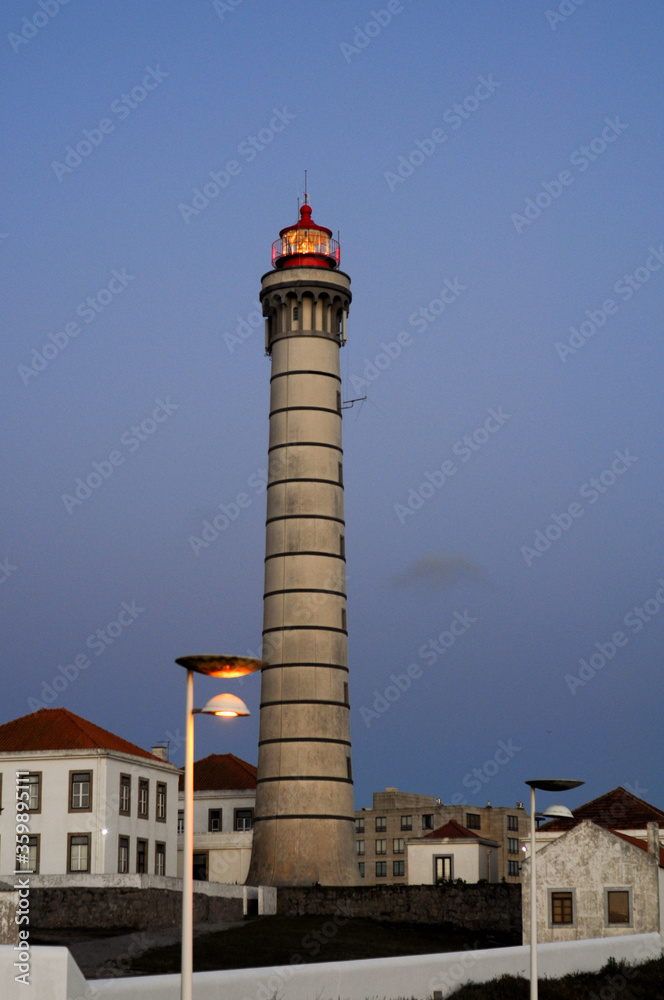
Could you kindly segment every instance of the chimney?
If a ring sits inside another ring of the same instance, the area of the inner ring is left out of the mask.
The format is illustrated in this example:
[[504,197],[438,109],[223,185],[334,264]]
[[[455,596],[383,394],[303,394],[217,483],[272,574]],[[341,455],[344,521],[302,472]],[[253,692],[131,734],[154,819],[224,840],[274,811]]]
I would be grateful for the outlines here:
[[161,760],[167,762],[169,757],[168,746],[162,745],[157,745],[152,747],[150,751],[153,756],[157,757]]
[[659,824],[650,821],[647,825],[647,852],[653,854],[659,863],[660,851]]

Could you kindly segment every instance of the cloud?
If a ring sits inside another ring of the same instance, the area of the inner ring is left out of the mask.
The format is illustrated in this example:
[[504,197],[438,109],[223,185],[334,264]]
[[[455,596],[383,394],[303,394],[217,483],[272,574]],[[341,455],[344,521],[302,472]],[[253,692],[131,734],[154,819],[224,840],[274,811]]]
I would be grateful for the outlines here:
[[485,582],[484,572],[481,566],[468,560],[464,556],[453,554],[431,554],[418,560],[409,568],[394,579],[394,585],[398,587],[420,584],[431,590],[443,590],[461,581]]

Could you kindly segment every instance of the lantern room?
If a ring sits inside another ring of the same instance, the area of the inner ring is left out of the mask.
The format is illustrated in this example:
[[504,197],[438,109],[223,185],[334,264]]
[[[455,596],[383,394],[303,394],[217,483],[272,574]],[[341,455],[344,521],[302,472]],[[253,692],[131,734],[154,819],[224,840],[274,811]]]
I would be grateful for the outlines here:
[[340,261],[340,249],[338,241],[332,239],[332,231],[322,226],[317,225],[311,217],[311,207],[306,202],[300,209],[300,218],[297,223],[281,230],[279,238],[272,244],[272,266],[278,269],[304,266],[309,267],[338,268]]

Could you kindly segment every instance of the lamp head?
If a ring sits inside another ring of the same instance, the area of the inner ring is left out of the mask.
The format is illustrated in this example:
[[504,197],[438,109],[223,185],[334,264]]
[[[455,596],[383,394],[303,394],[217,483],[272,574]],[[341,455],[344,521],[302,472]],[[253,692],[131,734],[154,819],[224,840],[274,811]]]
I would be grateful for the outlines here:
[[249,716],[250,712],[245,703],[238,697],[229,693],[223,693],[212,698],[207,703],[200,711],[206,714],[213,714],[218,716],[227,717]]

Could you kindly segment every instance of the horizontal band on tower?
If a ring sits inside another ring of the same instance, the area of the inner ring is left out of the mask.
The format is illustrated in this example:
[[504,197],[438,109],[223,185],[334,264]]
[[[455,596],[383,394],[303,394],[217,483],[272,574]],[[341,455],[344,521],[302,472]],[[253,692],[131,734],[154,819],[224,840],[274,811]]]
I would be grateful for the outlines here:
[[277,449],[288,447],[298,447],[302,446],[309,447],[320,447],[333,449],[339,451],[343,456],[343,449],[336,445],[322,442],[302,441],[290,441],[282,444],[273,445],[268,448],[268,454]]
[[324,594],[346,598],[347,596],[345,592],[334,590],[318,588],[288,588],[264,592],[264,598],[278,595],[298,593],[315,593]]
[[302,483],[306,482],[326,484],[336,486],[343,490],[344,489],[343,485],[336,480],[323,479],[314,477],[303,477],[301,478],[296,477],[271,481],[267,485],[267,490],[277,485],[293,483]]
[[275,776],[271,777],[257,778],[257,784],[276,781],[316,781],[339,782],[353,784],[352,780],[347,777],[317,776]]
[[345,557],[339,554],[330,552],[311,551],[305,550],[307,551],[282,552],[266,555],[265,560],[281,557],[309,555],[314,556],[329,557],[339,559],[344,562],[346,561]]
[[253,816],[253,824],[261,821],[284,820],[294,820],[309,819],[322,820],[326,819],[330,820],[345,821],[355,823],[355,817],[335,814],[284,814],[278,815]]
[[291,704],[308,705],[325,705],[341,707],[348,709],[350,708],[349,704],[345,702],[329,700],[305,699],[286,699],[282,700],[266,702],[261,702],[259,708]]
[[345,523],[344,519],[333,516],[320,514],[289,514],[287,515],[279,515],[272,517],[266,519],[266,526],[271,523],[282,520],[301,519],[318,519],[337,522],[345,527]]
[[277,738],[272,738],[258,741],[259,746],[277,743],[309,742],[322,743],[328,743],[341,745],[350,747],[352,743],[348,740],[320,737],[281,737]]
[[291,406],[281,407],[274,410],[270,411],[269,415],[270,419],[274,415],[285,412],[304,411],[314,411],[327,412],[341,417],[339,410],[335,408],[315,406],[294,405],[296,406]]
[[307,667],[334,669],[341,670],[348,673],[350,668],[346,665],[324,663],[314,663],[308,662],[304,663],[294,662],[282,663],[269,664],[262,668],[261,669],[261,673],[271,669],[299,667],[309,668]]
[[343,634],[347,636],[348,634],[347,630],[342,628],[322,625],[286,625],[265,629],[261,632],[263,636],[270,633],[281,632],[289,632],[297,630],[312,630],[330,632]]
[[288,370],[271,376],[270,381],[271,382],[279,378],[291,375],[319,375],[332,378],[340,382],[342,381],[341,377],[331,372],[315,370]]

